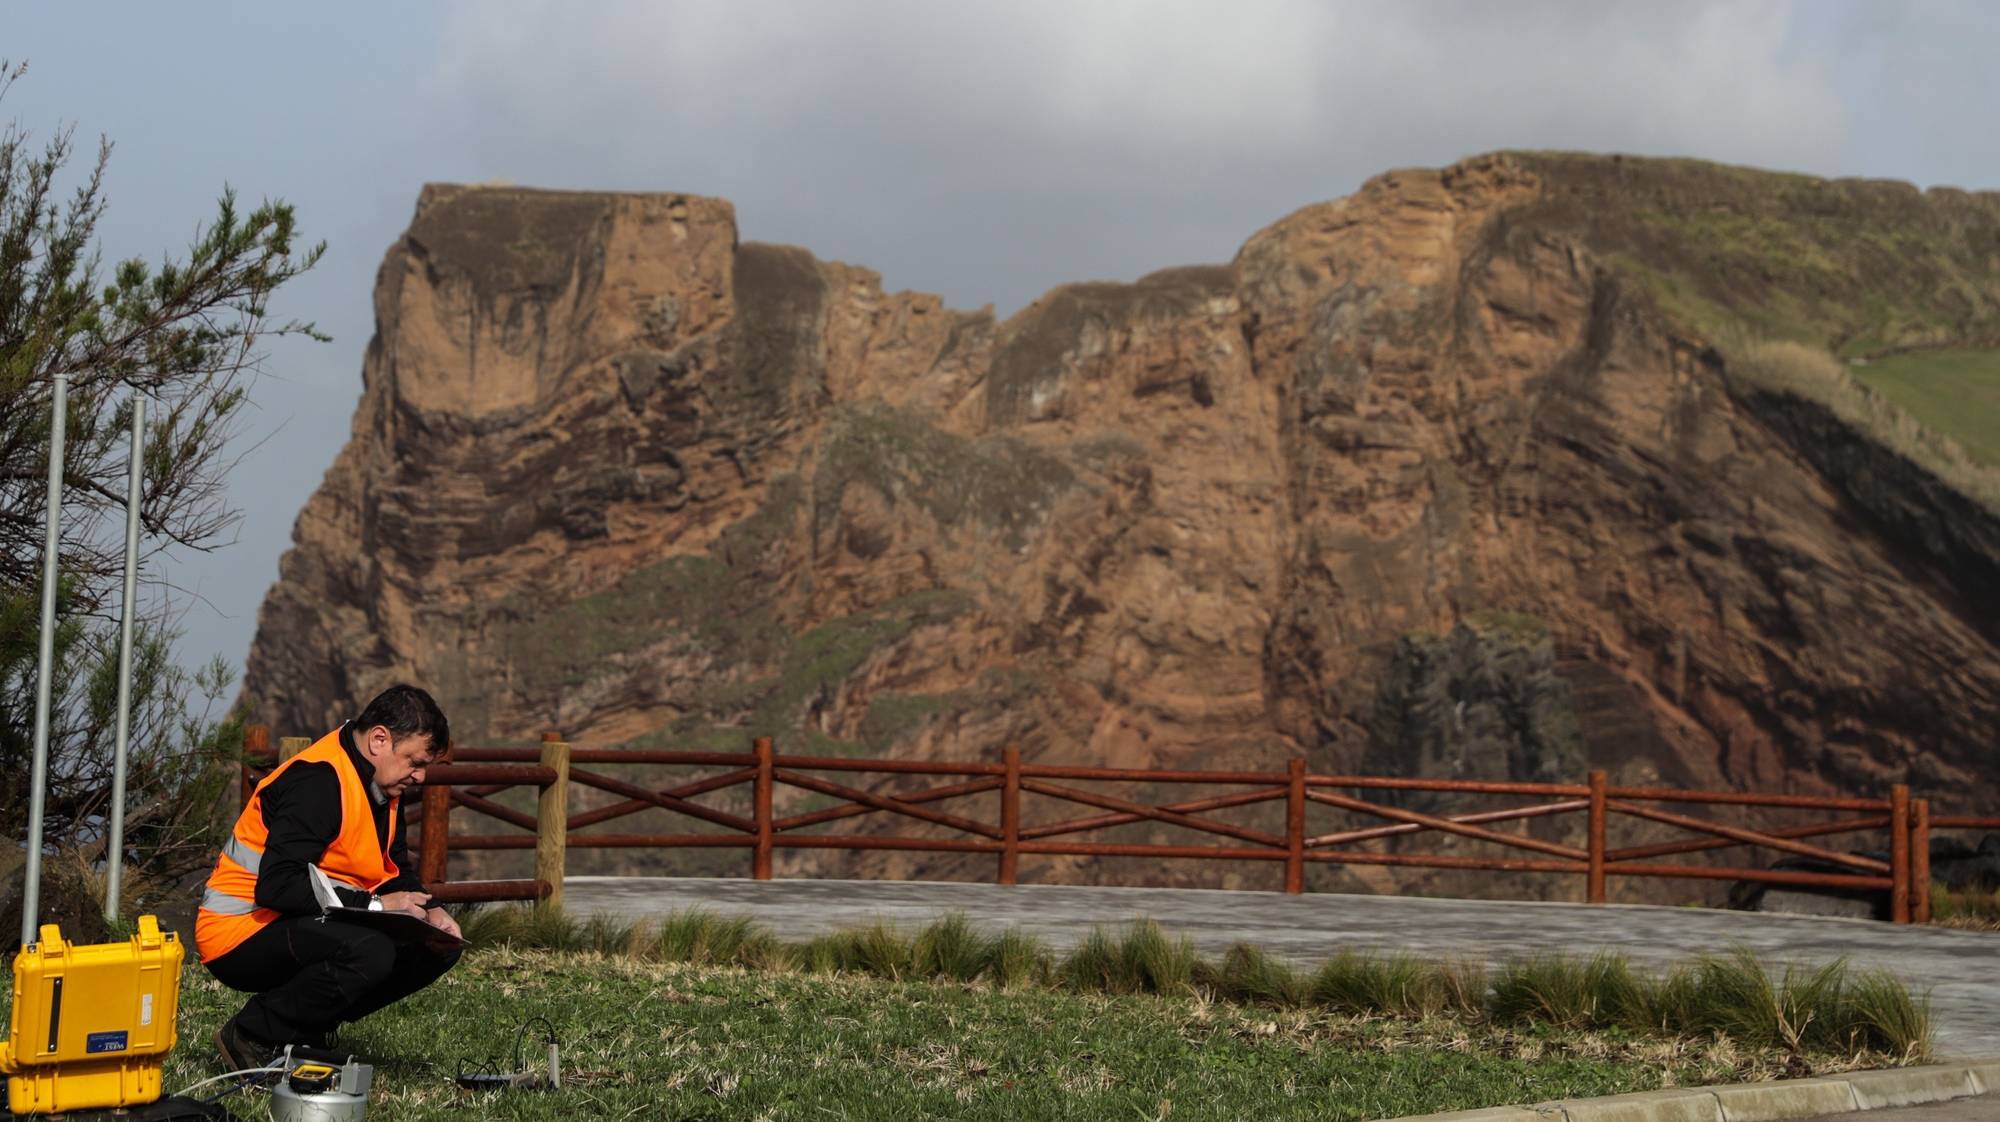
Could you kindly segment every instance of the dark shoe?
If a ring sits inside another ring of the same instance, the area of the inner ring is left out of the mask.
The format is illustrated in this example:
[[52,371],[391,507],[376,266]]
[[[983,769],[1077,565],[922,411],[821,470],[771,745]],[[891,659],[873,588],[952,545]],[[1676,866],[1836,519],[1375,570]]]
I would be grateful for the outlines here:
[[326,1063],[338,1067],[350,1058],[350,1054],[333,1048],[323,1047],[314,1043],[292,1043],[281,1050],[281,1057],[286,1067],[299,1062],[313,1062]]
[[235,1017],[231,1017],[215,1033],[215,1043],[229,1071],[247,1071],[270,1066],[282,1051],[280,1047],[256,1040],[242,1032]]

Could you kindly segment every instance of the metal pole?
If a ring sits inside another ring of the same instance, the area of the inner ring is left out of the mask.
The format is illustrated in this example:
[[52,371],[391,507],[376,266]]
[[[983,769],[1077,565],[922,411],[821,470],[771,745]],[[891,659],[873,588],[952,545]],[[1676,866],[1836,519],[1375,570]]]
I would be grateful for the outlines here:
[[106,893],[104,909],[106,920],[116,923],[120,912],[124,822],[128,752],[132,649],[140,505],[142,496],[145,405],[144,396],[133,395],[132,416],[120,654],[113,783],[109,816]]
[[59,373],[54,376],[52,405],[45,547],[37,696],[33,748],[31,786],[22,905],[21,945],[35,943],[37,935],[44,804],[46,795],[53,653],[66,415],[67,375]]

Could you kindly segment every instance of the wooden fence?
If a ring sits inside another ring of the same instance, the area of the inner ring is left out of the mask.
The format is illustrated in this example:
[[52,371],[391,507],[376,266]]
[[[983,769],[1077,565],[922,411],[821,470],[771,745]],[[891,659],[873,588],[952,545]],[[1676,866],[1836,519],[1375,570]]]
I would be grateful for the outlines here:
[[[1612,786],[1598,770],[1580,784],[1475,781],[1313,774],[1296,758],[1284,772],[1135,769],[1027,764],[1009,747],[998,761],[914,761],[778,755],[769,739],[757,739],[750,753],[577,748],[549,732],[538,749],[457,747],[449,760],[426,769],[416,824],[419,874],[447,902],[540,899],[561,903],[566,850],[573,848],[733,847],[749,849],[751,876],[769,880],[774,850],[788,848],[984,853],[995,856],[997,884],[1014,885],[1023,855],[1145,857],[1283,863],[1285,892],[1302,893],[1307,862],[1536,873],[1583,877],[1587,901],[1602,904],[1611,877],[1699,878],[1889,894],[1891,918],[1900,923],[1929,921],[1930,835],[1934,829],[2000,829],[2000,818],[1931,816],[1929,804],[1898,784],[1882,799]],[[447,859],[451,851],[534,849],[533,879],[447,882]],[[1538,800],[1467,813],[1431,814],[1361,797],[1367,792],[1422,792]],[[1428,832],[1501,846],[1508,856],[1393,852],[1358,848],[1365,843]],[[1816,859],[1844,870],[1837,873],[1668,860],[1742,847]],[[630,834],[579,831],[656,808],[709,823],[722,832]],[[1236,787],[1228,794],[1151,805],[1075,784],[1108,782]],[[1163,823],[1214,836],[1208,844],[1115,843],[1080,836],[1137,821]],[[947,836],[799,832],[867,814],[887,814],[949,830]],[[1670,806],[1728,812],[1767,807],[1832,816],[1778,828],[1760,828],[1681,813]],[[258,773],[309,745],[307,738],[288,738],[271,754],[267,731],[257,726],[246,739],[245,799]],[[665,788],[629,783],[596,769],[631,765],[724,769]],[[1585,816],[1584,846],[1489,827],[1563,815]],[[1283,802],[1283,833],[1213,818],[1218,810]],[[1878,831],[1889,834],[1887,861],[1805,840]],[[940,783],[884,794],[826,777],[827,773],[924,777]],[[778,817],[772,795],[780,785],[842,800],[831,806]],[[1613,818],[1672,830],[1674,838],[1612,848],[1608,829]],[[929,807],[927,803],[997,793],[997,817],[986,821]],[[1080,815],[1024,826],[1021,808],[1026,795],[1085,809]],[[1334,808],[1373,823],[1309,835],[1308,804]],[[695,801],[702,795],[746,784],[752,789],[749,816]],[[516,828],[512,833],[454,834],[450,822],[458,809]],[[567,811],[571,786],[602,791],[618,800],[574,815]],[[515,786],[538,789],[535,814],[501,804],[492,796]]]

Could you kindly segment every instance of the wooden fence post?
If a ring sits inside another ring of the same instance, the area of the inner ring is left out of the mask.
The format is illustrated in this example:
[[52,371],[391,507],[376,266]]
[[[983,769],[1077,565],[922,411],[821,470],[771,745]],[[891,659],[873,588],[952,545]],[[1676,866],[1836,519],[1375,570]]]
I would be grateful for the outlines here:
[[1002,848],[999,860],[998,883],[1004,887],[1017,884],[1020,817],[1020,752],[1018,747],[1010,745],[1003,750],[1004,784],[1001,790],[1001,810]]
[[433,888],[447,880],[448,852],[448,819],[451,806],[451,794],[448,785],[425,785],[422,789],[422,812],[419,863],[419,879],[429,888]]
[[312,743],[311,738],[303,737],[285,737],[280,739],[280,744],[277,756],[277,762],[281,764],[288,761],[310,747]]
[[537,810],[537,839],[534,877],[550,884],[550,893],[546,900],[549,906],[559,909],[562,905],[568,819],[567,811],[568,781],[571,746],[563,740],[561,732],[544,732],[540,755],[541,765],[554,771],[554,782],[540,792]]
[[1306,762],[1303,757],[1294,757],[1289,761],[1287,803],[1287,853],[1285,877],[1285,893],[1297,895],[1303,893],[1304,824]]
[[756,831],[753,852],[753,879],[760,881],[770,880],[772,875],[773,823],[772,799],[774,760],[772,740],[767,737],[757,737],[754,743],[756,773],[754,791],[754,815]]
[[1906,784],[1895,784],[1891,788],[1890,829],[1892,889],[1891,896],[1891,921],[1906,925],[1911,919],[1910,852],[1910,808],[1909,789]]
[[1912,887],[1915,894],[1913,901],[1913,919],[1915,923],[1928,924],[1932,918],[1930,811],[1928,799],[1915,799],[1912,804],[1913,815],[1911,845]]
[[239,793],[238,812],[246,806],[254,787],[248,758],[252,756],[261,757],[269,753],[269,730],[266,725],[250,725],[245,729],[244,746],[245,762],[239,767]]
[[1606,901],[1606,867],[1607,792],[1608,778],[1605,770],[1591,770],[1589,776],[1587,902],[1600,905]]

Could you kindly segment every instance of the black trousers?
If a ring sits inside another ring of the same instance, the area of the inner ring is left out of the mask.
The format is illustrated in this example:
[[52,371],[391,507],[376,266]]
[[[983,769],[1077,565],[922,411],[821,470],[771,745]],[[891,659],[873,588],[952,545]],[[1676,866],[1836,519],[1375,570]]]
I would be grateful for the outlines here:
[[284,917],[268,925],[234,949],[206,964],[212,975],[228,987],[253,994],[236,1018],[241,1032],[266,1044],[318,1044],[341,1023],[355,1021],[427,986],[448,971],[459,960],[459,950],[436,951],[418,943],[399,943],[385,934],[357,925],[312,917]]

